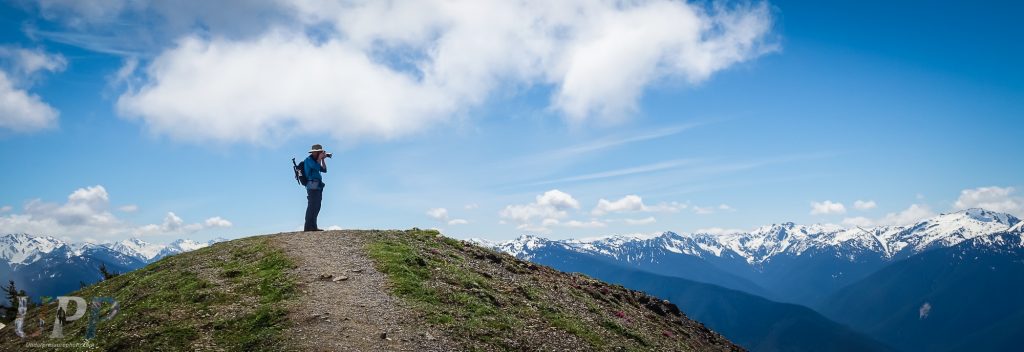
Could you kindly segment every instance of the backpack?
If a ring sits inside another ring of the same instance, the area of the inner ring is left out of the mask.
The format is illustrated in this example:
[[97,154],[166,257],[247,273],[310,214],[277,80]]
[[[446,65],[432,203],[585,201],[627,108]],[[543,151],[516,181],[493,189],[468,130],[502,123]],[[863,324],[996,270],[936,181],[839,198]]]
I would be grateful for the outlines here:
[[299,184],[299,185],[304,186],[306,185],[308,180],[304,172],[304,164],[305,160],[296,164],[295,160],[296,159],[292,158],[294,172],[295,178]]

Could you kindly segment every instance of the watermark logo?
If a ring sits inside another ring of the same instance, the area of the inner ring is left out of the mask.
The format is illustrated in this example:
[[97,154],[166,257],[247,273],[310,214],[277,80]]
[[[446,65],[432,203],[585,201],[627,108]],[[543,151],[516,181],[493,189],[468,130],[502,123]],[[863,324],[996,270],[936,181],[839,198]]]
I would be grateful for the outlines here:
[[[53,323],[53,327],[49,335],[51,339],[64,338],[64,327],[69,323],[85,317],[86,313],[90,313],[86,330],[85,339],[90,340],[95,338],[97,323],[109,320],[119,313],[119,303],[111,297],[96,297],[88,305],[86,299],[76,296],[60,296],[56,298],[57,308]],[[25,325],[28,318],[28,296],[19,296],[17,316],[14,322],[15,334],[22,338],[41,336],[46,329],[46,310],[40,310],[36,320],[38,328],[30,333],[25,333]],[[101,307],[105,303],[110,305],[110,310],[105,316],[100,317]],[[44,305],[53,301],[51,297],[42,297],[40,302]],[[74,301],[74,312],[70,315],[66,314]]]

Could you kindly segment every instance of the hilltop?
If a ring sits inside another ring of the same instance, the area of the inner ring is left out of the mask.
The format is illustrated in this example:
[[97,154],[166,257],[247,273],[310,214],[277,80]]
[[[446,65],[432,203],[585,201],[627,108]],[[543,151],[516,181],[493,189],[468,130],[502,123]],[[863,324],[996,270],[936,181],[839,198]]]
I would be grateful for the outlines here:
[[[99,322],[89,350],[430,350],[741,350],[736,345],[682,314],[674,304],[641,292],[605,283],[580,274],[564,273],[466,242],[445,237],[435,231],[362,230],[286,233],[243,238],[164,258],[143,268],[81,289],[70,296],[116,298],[120,310],[111,320]],[[81,343],[86,333],[87,317],[66,325],[64,339],[48,339],[56,308],[54,303],[30,310],[25,329],[30,334],[38,331],[34,323],[40,315],[48,321],[43,335],[20,340],[9,326],[0,331],[0,350],[22,350],[30,344]],[[109,314],[109,305],[102,306],[101,317]]]

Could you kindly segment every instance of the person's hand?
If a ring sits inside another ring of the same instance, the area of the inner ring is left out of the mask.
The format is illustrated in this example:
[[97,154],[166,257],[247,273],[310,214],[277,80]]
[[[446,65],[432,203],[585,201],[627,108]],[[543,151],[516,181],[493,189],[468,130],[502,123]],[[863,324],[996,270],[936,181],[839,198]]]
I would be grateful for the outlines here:
[[326,152],[320,152],[317,154],[319,154],[317,158],[319,162],[320,161],[324,161],[322,160],[326,159]]

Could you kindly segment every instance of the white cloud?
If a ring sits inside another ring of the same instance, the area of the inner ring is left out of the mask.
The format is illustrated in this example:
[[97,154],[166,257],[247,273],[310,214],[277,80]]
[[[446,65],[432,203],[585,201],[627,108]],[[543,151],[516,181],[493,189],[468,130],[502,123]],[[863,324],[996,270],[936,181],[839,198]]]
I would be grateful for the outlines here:
[[541,195],[536,196],[535,202],[521,205],[508,205],[498,213],[503,219],[512,220],[521,223],[529,222],[533,219],[560,218],[567,216],[566,210],[579,208],[579,202],[570,195],[564,192],[554,189],[546,192]]
[[218,216],[209,218],[204,221],[204,225],[207,227],[231,227],[233,224],[229,221]]
[[43,101],[39,96],[32,94],[25,90],[17,88],[14,83],[4,71],[0,70],[0,129],[8,129],[15,132],[31,132],[51,128],[56,126],[58,115],[58,111]]
[[130,205],[125,205],[118,207],[118,210],[123,212],[130,213],[135,212],[138,210],[138,206],[133,204],[128,204]]
[[938,215],[926,205],[918,204],[913,204],[904,210],[896,213],[888,213],[880,222],[881,225],[903,225],[915,223],[923,219]]
[[591,213],[596,216],[601,216],[609,213],[636,212],[642,211],[647,212],[676,212],[687,207],[687,205],[676,202],[664,202],[651,206],[645,204],[640,196],[636,195],[628,195],[615,201],[611,201],[601,198]]
[[872,209],[877,207],[877,203],[871,200],[866,201],[860,200],[856,200],[854,203],[854,208],[858,209],[859,210],[867,210]]
[[[574,198],[569,194],[556,189],[553,189],[535,197],[535,201],[531,203],[518,205],[508,205],[498,213],[503,220],[508,220],[518,224],[516,228],[534,232],[547,233],[545,227],[559,223],[558,220],[568,216],[568,210],[579,209],[580,205],[579,201]],[[541,220],[542,224],[540,226],[532,225],[535,220]]]
[[475,203],[469,203],[471,204],[466,204],[464,207],[465,210],[473,210],[479,208],[479,205]]
[[875,221],[868,218],[861,216],[856,217],[846,218],[842,220],[842,224],[848,226],[859,226],[863,227],[872,226],[875,224]]
[[59,112],[36,95],[29,92],[28,88],[31,84],[36,73],[41,71],[56,72],[63,71],[67,65],[67,60],[60,54],[49,54],[40,49],[32,50],[10,46],[0,46],[0,93],[0,129],[6,129],[16,132],[26,133],[56,127]]
[[723,203],[718,206],[718,210],[725,211],[735,211],[735,207],[734,209],[733,207]]
[[542,206],[549,206],[558,210],[575,209],[580,208],[580,203],[569,194],[556,189],[554,189],[546,192],[536,198],[536,204]]
[[927,205],[917,204],[911,204],[908,208],[898,212],[887,213],[884,217],[877,219],[871,219],[864,217],[857,217],[845,218],[842,223],[848,226],[894,226],[914,224],[922,220],[937,215]]
[[597,220],[581,221],[576,220],[573,220],[558,224],[570,228],[602,228],[607,226],[607,224],[601,221]]
[[337,225],[331,225],[324,229],[327,230],[331,231],[338,230],[342,230],[343,228]]
[[636,219],[628,218],[624,219],[625,222],[630,225],[643,225],[655,223],[656,221],[655,217],[651,216],[649,217],[640,219]]
[[811,202],[811,210],[810,214],[814,215],[823,214],[842,214],[846,212],[846,208],[842,203],[834,202],[827,200],[823,202]]
[[448,221],[448,212],[446,208],[431,208],[425,214],[432,218],[439,221]]
[[10,211],[14,208],[13,207],[9,205],[5,205],[5,206],[0,207],[0,213],[5,213]]
[[0,46],[0,59],[10,62],[14,72],[22,76],[28,76],[40,71],[59,72],[67,68],[67,60],[61,54],[50,54],[40,49],[33,50],[9,46]]
[[463,219],[453,219],[449,221],[448,220],[448,225],[462,225],[470,223],[467,220]]
[[[162,5],[131,2],[98,10],[95,6],[66,5],[44,0],[43,12],[59,18],[82,18],[82,31],[138,18],[121,18],[121,13],[146,13],[147,8],[183,28],[204,27],[205,33],[178,32],[177,40],[143,66],[141,86],[127,89],[117,101],[120,115],[142,121],[154,131],[182,139],[257,143],[267,137],[324,131],[338,138],[398,137],[462,116],[503,91],[515,91],[521,87],[542,86],[551,87],[550,107],[574,124],[592,120],[613,121],[629,116],[645,90],[654,82],[677,81],[698,84],[717,72],[775,49],[768,37],[773,23],[768,5],[713,6],[666,0],[614,1],[521,1],[483,0],[459,3],[440,1],[366,2],[315,2],[265,1],[222,12],[187,9],[217,7],[200,2],[171,9]],[[240,16],[218,16],[209,14],[239,11]]]
[[1016,190],[1012,187],[993,187],[982,187],[962,190],[959,197],[953,206],[958,209],[979,208],[993,211],[1009,213],[1016,215],[1024,215],[1024,197],[1014,196]]
[[96,185],[74,190],[64,203],[53,203],[35,199],[27,201],[22,212],[0,216],[0,228],[7,232],[23,232],[36,235],[51,235],[60,237],[93,238],[97,237],[108,238],[148,235],[163,235],[186,234],[214,227],[231,227],[230,221],[217,217],[208,218],[204,223],[187,223],[173,212],[168,212],[161,224],[152,224],[137,226],[114,215],[110,209],[110,196],[103,185]]
[[609,201],[603,198],[599,200],[596,206],[592,211],[592,214],[599,216],[609,213],[626,212],[635,212],[644,210],[645,207],[641,197],[637,195],[627,195],[620,199],[613,201]]

